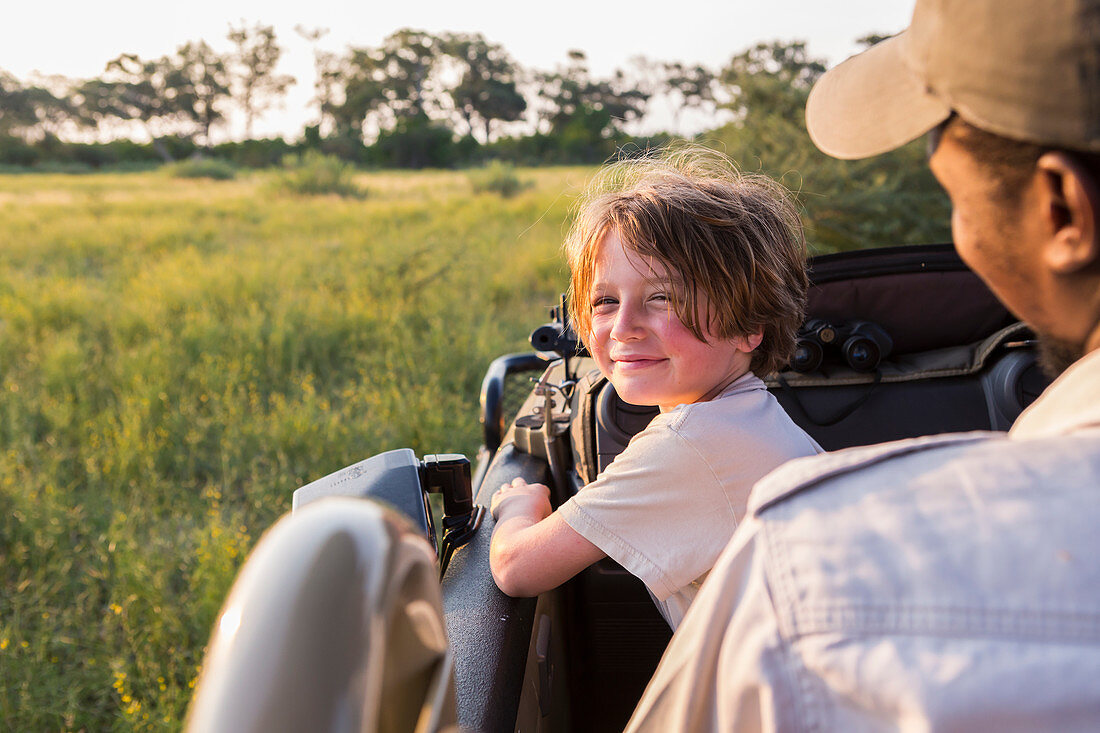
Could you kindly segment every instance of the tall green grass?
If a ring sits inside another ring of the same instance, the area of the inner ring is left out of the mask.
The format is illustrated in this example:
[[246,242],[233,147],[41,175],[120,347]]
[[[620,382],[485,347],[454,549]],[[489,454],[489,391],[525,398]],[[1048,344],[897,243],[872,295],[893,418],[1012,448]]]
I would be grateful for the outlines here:
[[477,396],[484,368],[499,353],[528,349],[525,338],[566,283],[557,250],[571,201],[587,170],[549,169],[522,173],[534,186],[511,198],[472,193],[463,173],[361,174],[371,198],[274,196],[263,173],[228,181],[177,179],[155,174],[0,176],[0,730],[175,730],[180,726],[218,609],[243,558],[260,534],[289,507],[292,489],[370,454],[402,446],[424,452],[474,452],[479,441]]

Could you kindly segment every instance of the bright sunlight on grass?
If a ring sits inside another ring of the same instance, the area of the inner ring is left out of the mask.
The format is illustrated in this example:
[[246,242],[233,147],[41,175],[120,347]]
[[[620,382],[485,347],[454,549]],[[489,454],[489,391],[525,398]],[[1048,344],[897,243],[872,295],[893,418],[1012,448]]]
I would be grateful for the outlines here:
[[178,730],[216,613],[241,562],[259,535],[288,508],[294,488],[373,453],[403,446],[425,452],[475,452],[479,440],[477,391],[486,365],[500,353],[527,349],[526,338],[566,284],[558,247],[572,198],[588,171],[560,168],[521,171],[532,186],[509,198],[474,192],[462,172],[360,174],[355,181],[371,194],[366,199],[273,194],[265,173],[243,174],[232,180],[187,179],[158,174],[0,176],[0,720],[4,730]]

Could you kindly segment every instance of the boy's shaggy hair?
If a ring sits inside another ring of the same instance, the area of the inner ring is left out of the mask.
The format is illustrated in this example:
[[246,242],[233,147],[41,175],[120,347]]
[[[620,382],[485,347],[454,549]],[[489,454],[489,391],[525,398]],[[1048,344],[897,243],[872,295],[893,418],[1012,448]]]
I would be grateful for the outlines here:
[[[563,247],[571,272],[569,309],[578,334],[586,342],[591,333],[591,289],[599,243],[614,229],[624,245],[635,254],[657,260],[684,281],[672,294],[672,309],[691,332],[703,342],[707,324],[712,335],[725,339],[764,333],[760,346],[752,353],[750,369],[760,377],[781,369],[793,354],[796,332],[802,322],[808,282],[805,267],[806,246],[801,222],[787,190],[766,176],[741,174],[727,157],[703,148],[687,147],[614,162],[600,170],[577,205],[577,215]],[[699,292],[704,293],[710,305],[708,313],[699,314]]]

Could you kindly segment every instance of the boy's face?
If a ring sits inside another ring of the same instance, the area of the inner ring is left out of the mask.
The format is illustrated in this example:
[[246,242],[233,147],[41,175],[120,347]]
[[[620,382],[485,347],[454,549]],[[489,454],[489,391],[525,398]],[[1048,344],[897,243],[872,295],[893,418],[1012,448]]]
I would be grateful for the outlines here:
[[[587,344],[601,371],[612,383],[621,398],[631,404],[660,406],[661,411],[667,411],[678,405],[709,400],[716,396],[723,388],[748,371],[753,347],[759,344],[759,338],[718,339],[706,328],[707,342],[700,341],[683,324],[672,308],[672,289],[678,286],[674,275],[661,264],[636,255],[624,248],[616,231],[610,231],[599,245],[589,302],[592,319]],[[708,303],[700,292],[699,310],[706,314]]]

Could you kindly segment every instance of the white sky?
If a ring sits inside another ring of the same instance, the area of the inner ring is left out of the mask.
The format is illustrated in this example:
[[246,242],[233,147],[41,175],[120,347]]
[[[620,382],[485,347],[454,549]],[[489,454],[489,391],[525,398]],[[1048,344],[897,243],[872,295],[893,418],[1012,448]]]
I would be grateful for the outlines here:
[[99,75],[107,61],[125,52],[152,59],[169,53],[184,42],[202,39],[223,52],[230,47],[224,36],[231,24],[272,24],[285,51],[279,70],[297,78],[281,109],[274,109],[256,124],[256,132],[296,134],[312,116],[313,59],[311,45],[294,32],[295,25],[330,29],[320,45],[336,52],[352,46],[376,46],[390,33],[405,26],[428,31],[479,32],[508,51],[524,67],[550,71],[565,60],[568,49],[586,51],[590,69],[597,77],[627,66],[630,58],[641,54],[655,60],[701,63],[717,71],[735,54],[762,40],[807,40],[810,53],[834,65],[856,51],[855,39],[869,33],[895,33],[908,25],[914,0],[643,0],[610,3],[597,0],[553,0],[539,4],[515,0],[307,0],[296,2],[273,0],[191,0],[179,3],[144,0],[7,0],[0,32],[0,68],[24,80],[34,72],[79,78]]

